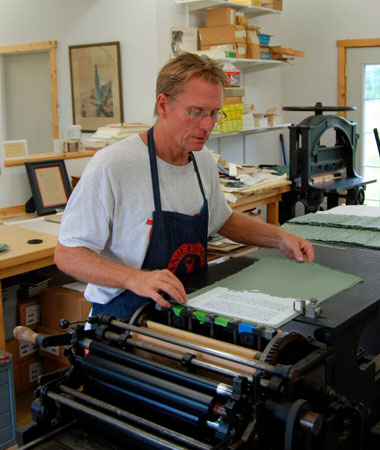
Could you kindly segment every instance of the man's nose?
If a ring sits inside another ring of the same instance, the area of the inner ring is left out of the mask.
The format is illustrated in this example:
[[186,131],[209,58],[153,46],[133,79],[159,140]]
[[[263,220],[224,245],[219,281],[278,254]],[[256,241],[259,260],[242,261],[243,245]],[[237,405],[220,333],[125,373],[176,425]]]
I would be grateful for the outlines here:
[[215,122],[212,118],[211,115],[207,115],[201,120],[199,125],[201,129],[208,131],[210,131],[214,128]]

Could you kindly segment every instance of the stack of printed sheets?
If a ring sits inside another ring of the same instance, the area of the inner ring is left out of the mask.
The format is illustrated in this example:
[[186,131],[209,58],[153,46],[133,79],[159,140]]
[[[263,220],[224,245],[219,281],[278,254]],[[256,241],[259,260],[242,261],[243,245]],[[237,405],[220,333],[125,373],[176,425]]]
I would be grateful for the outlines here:
[[380,217],[374,217],[350,215],[322,214],[316,214],[312,213],[304,216],[294,218],[282,226],[286,230],[310,240],[323,242],[335,245],[341,245],[369,249],[376,250],[380,250]]

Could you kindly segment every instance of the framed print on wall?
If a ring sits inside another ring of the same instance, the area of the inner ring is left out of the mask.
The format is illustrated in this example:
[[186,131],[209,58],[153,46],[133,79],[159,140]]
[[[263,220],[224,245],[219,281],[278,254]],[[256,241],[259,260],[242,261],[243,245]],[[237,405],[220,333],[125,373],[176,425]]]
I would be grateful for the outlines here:
[[32,192],[34,204],[37,211],[38,216],[55,213],[57,209],[63,209],[66,205],[71,194],[71,188],[64,160],[47,160],[45,161],[38,161],[25,163],[27,173]]
[[120,56],[120,47],[119,42],[111,42],[107,43],[100,43],[69,46],[73,117],[73,124],[81,126],[83,132],[94,132],[98,127],[123,122],[122,88],[121,81]]

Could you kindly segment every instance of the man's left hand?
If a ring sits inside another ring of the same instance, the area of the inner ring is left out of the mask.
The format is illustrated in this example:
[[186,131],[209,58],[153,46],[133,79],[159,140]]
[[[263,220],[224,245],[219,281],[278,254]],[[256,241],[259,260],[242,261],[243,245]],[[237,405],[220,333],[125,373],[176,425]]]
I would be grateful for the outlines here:
[[312,244],[308,241],[296,235],[287,232],[282,236],[279,248],[286,256],[295,260],[299,262],[310,261],[314,261],[314,250]]

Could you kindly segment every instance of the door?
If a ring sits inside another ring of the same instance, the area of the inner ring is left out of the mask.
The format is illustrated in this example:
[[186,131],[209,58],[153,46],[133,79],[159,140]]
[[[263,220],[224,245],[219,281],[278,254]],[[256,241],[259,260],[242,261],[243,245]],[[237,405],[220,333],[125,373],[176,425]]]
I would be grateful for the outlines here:
[[380,129],[380,47],[347,48],[347,106],[357,106],[357,111],[347,112],[347,118],[358,123],[357,131],[361,134],[358,144],[356,163],[356,170],[367,179],[375,179],[379,180],[375,183],[367,185],[365,204],[375,206],[380,206],[380,157],[374,136],[373,129],[376,128]]

